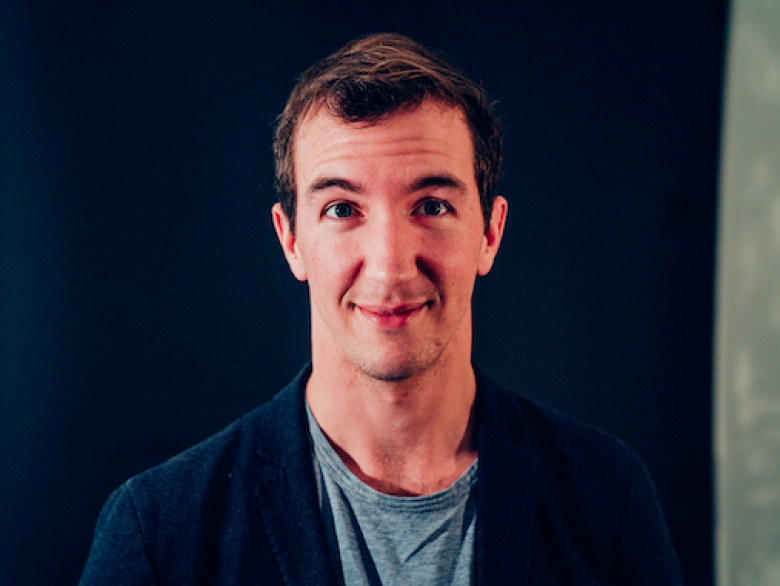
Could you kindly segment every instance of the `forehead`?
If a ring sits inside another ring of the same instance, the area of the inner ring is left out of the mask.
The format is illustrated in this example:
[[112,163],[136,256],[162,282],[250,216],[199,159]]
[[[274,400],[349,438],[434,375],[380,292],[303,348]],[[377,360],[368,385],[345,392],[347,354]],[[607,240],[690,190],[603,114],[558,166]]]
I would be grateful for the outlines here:
[[320,171],[367,164],[418,165],[446,166],[453,172],[461,171],[473,175],[473,144],[470,131],[461,110],[428,99],[418,107],[393,113],[374,122],[348,122],[337,118],[322,106],[308,114],[297,130],[294,149],[296,182],[300,188]]

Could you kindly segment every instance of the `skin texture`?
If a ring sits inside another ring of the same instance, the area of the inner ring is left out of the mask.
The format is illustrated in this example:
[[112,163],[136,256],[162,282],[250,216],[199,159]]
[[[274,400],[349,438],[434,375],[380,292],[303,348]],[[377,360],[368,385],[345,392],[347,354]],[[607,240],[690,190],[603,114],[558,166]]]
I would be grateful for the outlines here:
[[469,131],[460,111],[428,100],[415,109],[401,111],[375,124],[352,124],[337,120],[321,109],[313,111],[300,127],[296,138],[295,169],[298,203],[295,235],[278,203],[273,210],[274,225],[289,266],[297,279],[308,282],[311,303],[313,368],[306,395],[316,418],[349,467],[365,481],[385,492],[417,494],[444,488],[470,465],[476,455],[470,432],[470,414],[476,388],[471,363],[471,300],[475,278],[490,271],[501,240],[507,208],[505,199],[497,196],[489,228],[485,230],[474,173],[473,149]]

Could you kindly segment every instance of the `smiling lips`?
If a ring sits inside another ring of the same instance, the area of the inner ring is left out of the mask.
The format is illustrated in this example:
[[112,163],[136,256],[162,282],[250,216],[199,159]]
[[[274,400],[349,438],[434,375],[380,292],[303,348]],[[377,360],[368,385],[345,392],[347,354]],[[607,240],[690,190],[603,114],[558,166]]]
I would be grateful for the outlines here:
[[404,327],[410,320],[421,313],[428,303],[417,303],[415,304],[406,304],[395,306],[379,306],[355,305],[362,315],[375,325],[381,328],[395,329]]

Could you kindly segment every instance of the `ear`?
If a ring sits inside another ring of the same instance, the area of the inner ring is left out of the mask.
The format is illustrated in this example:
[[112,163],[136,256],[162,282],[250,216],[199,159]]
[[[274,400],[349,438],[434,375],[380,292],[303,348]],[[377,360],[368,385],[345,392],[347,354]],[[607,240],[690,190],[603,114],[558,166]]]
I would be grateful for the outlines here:
[[506,199],[501,196],[496,196],[493,205],[490,222],[487,230],[483,238],[483,242],[477,269],[477,274],[481,276],[485,275],[491,270],[493,263],[501,242],[504,230],[508,206]]
[[290,221],[278,202],[272,207],[272,218],[275,230],[284,254],[293,275],[300,281],[306,281],[307,277],[304,263],[299,250],[297,240],[291,229]]

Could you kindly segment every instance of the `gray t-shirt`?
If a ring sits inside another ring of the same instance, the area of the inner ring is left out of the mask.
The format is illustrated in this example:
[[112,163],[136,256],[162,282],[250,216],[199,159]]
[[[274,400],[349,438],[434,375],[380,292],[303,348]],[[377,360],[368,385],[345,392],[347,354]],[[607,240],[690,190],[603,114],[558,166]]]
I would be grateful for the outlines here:
[[474,539],[476,520],[477,461],[447,489],[433,494],[416,497],[401,497],[384,494],[371,488],[356,477],[341,460],[322,432],[307,406],[310,430],[314,447],[313,457],[321,511],[325,525],[330,553],[337,574],[346,586],[406,586],[420,584],[436,586],[470,586],[473,582]]

